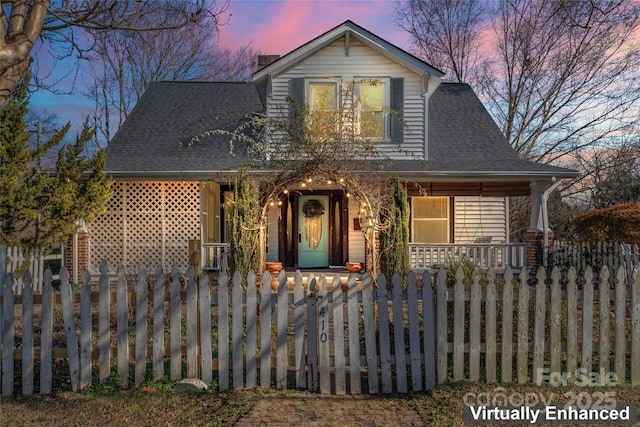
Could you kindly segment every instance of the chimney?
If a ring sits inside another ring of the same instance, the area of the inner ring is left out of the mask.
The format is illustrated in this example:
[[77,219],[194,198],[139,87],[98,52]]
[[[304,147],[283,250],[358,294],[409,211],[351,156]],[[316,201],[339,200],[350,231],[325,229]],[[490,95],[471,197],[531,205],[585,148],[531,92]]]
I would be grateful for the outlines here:
[[280,55],[259,55],[258,58],[258,69],[264,68],[265,67],[269,65],[275,61],[280,58]]

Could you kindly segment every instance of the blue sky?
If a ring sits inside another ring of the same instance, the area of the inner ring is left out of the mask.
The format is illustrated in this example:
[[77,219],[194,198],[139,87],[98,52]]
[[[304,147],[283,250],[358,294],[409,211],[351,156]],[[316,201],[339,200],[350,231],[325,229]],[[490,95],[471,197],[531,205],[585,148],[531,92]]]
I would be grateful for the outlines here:
[[[253,48],[266,54],[276,54],[283,55],[348,19],[376,34],[403,49],[410,49],[407,35],[392,23],[392,13],[395,0],[231,0],[230,6],[222,20],[228,22],[221,26],[217,44],[222,48],[236,49],[250,44]],[[84,95],[83,76],[76,77],[69,65],[62,62],[55,64],[55,74],[62,79],[56,83],[56,89],[60,92],[72,92],[67,94],[55,94],[42,90],[32,94],[30,107],[36,114],[45,111],[57,113],[61,122],[72,121],[73,133],[77,132],[87,115],[92,114],[92,102]],[[50,58],[42,55],[41,66],[46,69],[51,62]]]

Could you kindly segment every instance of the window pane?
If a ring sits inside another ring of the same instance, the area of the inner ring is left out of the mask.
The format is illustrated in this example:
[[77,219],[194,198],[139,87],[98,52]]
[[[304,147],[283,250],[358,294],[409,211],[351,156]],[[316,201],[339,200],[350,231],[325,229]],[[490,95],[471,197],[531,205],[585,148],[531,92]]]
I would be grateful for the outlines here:
[[384,135],[384,116],[383,112],[379,111],[364,111],[361,115],[361,126],[362,136],[366,138],[382,138]]
[[448,215],[448,197],[417,197],[413,199],[413,209],[412,213],[414,218],[442,218],[446,219]]
[[361,84],[359,87],[361,113],[360,117],[361,121],[360,125],[363,138],[381,138],[385,137],[384,130],[384,83],[374,85]]
[[311,111],[335,111],[336,107],[336,86],[332,83],[313,83],[310,85],[311,95]]
[[361,106],[363,110],[369,110],[382,111],[384,103],[384,84],[381,83],[376,85],[360,85],[360,100]]
[[418,243],[448,243],[448,229],[446,220],[430,220],[422,221],[418,220],[414,222],[414,233],[413,242]]

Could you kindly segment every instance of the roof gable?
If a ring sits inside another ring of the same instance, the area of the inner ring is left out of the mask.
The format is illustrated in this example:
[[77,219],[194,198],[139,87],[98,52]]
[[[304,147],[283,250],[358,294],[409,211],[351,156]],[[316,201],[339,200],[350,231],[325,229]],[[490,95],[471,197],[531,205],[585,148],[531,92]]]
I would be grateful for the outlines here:
[[351,21],[348,20],[290,52],[265,67],[254,73],[254,81],[262,80],[270,75],[277,76],[328,45],[340,38],[345,37],[345,49],[348,49],[349,39],[355,38],[379,53],[397,62],[418,74],[422,75],[426,74],[440,78],[445,74],[443,72],[383,39],[363,28]]

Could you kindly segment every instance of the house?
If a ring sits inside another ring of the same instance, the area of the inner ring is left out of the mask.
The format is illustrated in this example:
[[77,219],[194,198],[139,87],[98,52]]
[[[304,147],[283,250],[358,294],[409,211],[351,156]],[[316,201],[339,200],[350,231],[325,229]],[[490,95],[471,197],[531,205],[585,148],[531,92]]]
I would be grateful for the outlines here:
[[[108,146],[106,170],[114,180],[113,195],[106,213],[88,226],[90,250],[89,269],[96,272],[101,259],[123,263],[129,270],[141,266],[187,266],[199,252],[204,267],[217,267],[220,252],[229,238],[225,225],[224,200],[238,170],[251,160],[246,143],[223,134],[209,134],[193,144],[193,137],[211,129],[236,129],[251,114],[275,115],[293,98],[313,108],[313,96],[337,97],[339,84],[371,77],[382,83],[365,89],[380,101],[368,112],[381,123],[372,137],[392,161],[391,169],[408,185],[411,208],[410,243],[412,268],[425,268],[451,257],[470,256],[483,264],[521,266],[526,264],[526,244],[509,242],[509,196],[530,196],[533,203],[529,240],[538,243],[551,236],[546,221],[546,198],[561,179],[576,176],[576,171],[522,160],[514,152],[470,86],[442,82],[442,72],[348,20],[284,56],[266,56],[251,83],[153,82]],[[301,185],[291,189],[269,213],[267,236],[267,261],[282,261],[286,267],[310,268],[344,266],[347,261],[365,262],[365,241],[358,222],[360,207],[337,182],[322,182],[309,189]],[[304,208],[321,205],[315,231],[305,230]],[[405,126],[398,126],[382,109],[388,108],[401,114]]]

